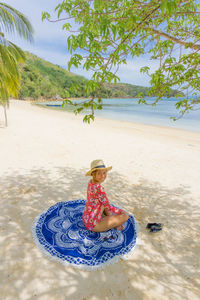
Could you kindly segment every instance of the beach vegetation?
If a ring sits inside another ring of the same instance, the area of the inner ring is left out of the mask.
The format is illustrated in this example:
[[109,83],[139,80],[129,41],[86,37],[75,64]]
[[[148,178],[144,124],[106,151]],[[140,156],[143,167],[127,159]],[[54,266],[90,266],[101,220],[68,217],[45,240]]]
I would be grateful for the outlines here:
[[[82,76],[72,73],[57,65],[55,65],[36,56],[26,51],[26,59],[24,63],[20,64],[21,79],[21,83],[19,95],[19,99],[31,99],[36,100],[40,99],[47,100],[54,99],[79,98],[86,98],[87,96],[85,89],[86,83],[89,88],[90,86],[90,81]],[[105,83],[101,85],[100,94],[100,98],[133,98],[137,97],[138,93],[143,93],[146,97],[148,94],[149,88],[130,84],[120,83],[115,84],[109,83]],[[85,102],[81,102],[85,108],[89,109],[91,103],[90,99]],[[179,92],[175,90],[170,90],[169,95],[174,96]],[[97,109],[101,108],[98,104]],[[65,103],[69,103],[67,100]],[[82,111],[80,108],[78,111]],[[97,99],[94,101],[98,102]]]
[[0,2],[0,104],[4,107],[5,120],[5,124],[7,127],[7,118],[6,109],[9,104],[9,96],[17,97],[20,87],[20,78],[19,64],[25,60],[25,54],[21,49],[6,38],[5,34],[8,33],[18,34],[21,37],[31,42],[33,38],[33,29],[28,19],[20,12],[14,8],[6,4],[7,3]]
[[[20,65],[21,78],[21,85],[19,95],[19,99],[55,99],[57,98],[64,99],[68,97],[84,97],[84,87],[86,80],[84,77],[71,73],[59,66],[46,61],[26,51],[26,61]],[[78,86],[78,89],[71,90],[71,86]]]
[[[141,72],[148,75],[151,87],[148,91],[148,96],[157,95],[154,105],[166,95],[170,94],[171,89],[176,89],[185,94],[185,99],[180,101],[178,98],[176,106],[181,116],[192,110],[199,108],[200,100],[199,91],[200,93],[200,45],[199,41],[200,35],[200,6],[199,1],[183,0],[143,0],[139,1],[125,0],[63,0],[55,9],[57,12],[57,20],[52,20],[50,15],[47,11],[42,14],[42,20],[46,19],[51,22],[64,22],[63,29],[67,31],[68,35],[68,49],[72,55],[68,65],[70,70],[71,67],[82,68],[91,72],[91,79],[85,83],[85,93],[90,99],[92,113],[88,116],[93,115],[95,99],[101,98],[100,92],[103,85],[111,83],[116,84],[120,80],[117,73],[120,66],[140,57],[147,57],[151,60],[156,62],[157,66],[157,70],[151,70],[151,65],[145,66],[141,66]],[[139,93],[140,99],[139,103],[146,103],[143,93]],[[180,92],[177,97],[182,95]]]

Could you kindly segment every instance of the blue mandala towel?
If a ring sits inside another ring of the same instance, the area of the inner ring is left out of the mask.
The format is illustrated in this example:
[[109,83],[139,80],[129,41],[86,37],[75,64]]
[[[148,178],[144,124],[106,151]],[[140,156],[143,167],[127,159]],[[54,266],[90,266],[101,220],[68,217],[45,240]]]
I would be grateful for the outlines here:
[[74,266],[89,270],[97,269],[117,260],[119,257],[124,258],[129,254],[136,244],[137,236],[134,217],[131,214],[128,221],[124,224],[125,228],[121,231],[114,229],[99,233],[88,231],[85,227],[82,220],[82,216],[85,204],[85,200],[72,200],[74,201],[61,202],[51,207],[45,212],[40,215],[36,220],[33,227],[33,236],[37,246],[54,259],[60,260],[61,262],[70,264]]

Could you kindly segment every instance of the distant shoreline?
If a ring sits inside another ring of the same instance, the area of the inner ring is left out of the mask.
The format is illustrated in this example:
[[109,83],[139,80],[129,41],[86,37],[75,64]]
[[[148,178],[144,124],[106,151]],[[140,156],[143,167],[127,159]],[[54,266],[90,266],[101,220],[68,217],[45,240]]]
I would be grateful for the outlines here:
[[[167,126],[150,124],[146,124],[142,122],[134,122],[126,121],[115,119],[108,118],[101,116],[97,116],[96,114],[95,118],[96,122],[97,120],[101,120],[104,122],[117,122],[120,126],[124,126],[126,123],[128,127],[129,126],[137,128],[137,127],[140,128],[140,126],[151,129],[151,131],[164,130],[172,132],[180,132],[181,134],[185,132],[187,134],[193,134],[198,136],[200,134],[199,132],[181,128],[175,128]],[[83,115],[79,114],[75,116],[75,114],[71,111],[64,110],[58,109],[55,107],[48,107],[44,105],[37,104],[36,101],[25,100],[17,99],[10,99],[11,102],[22,102],[33,105],[33,107],[43,109],[46,111],[59,113],[64,114],[68,114],[74,118],[80,119],[83,120]],[[93,123],[91,120],[91,124],[95,123],[95,120]]]
[[[27,98],[23,99],[12,99],[15,100],[23,101],[34,102],[38,102],[36,101],[43,102],[52,102],[57,101],[74,100],[89,100],[89,98],[81,97],[68,97],[70,98],[62,99],[52,98],[46,99],[42,98],[36,99]],[[125,99],[123,100],[130,99],[139,99],[139,97],[112,97],[106,98],[108,97],[103,97],[100,99]],[[155,96],[145,96],[144,99],[155,98],[157,97]],[[175,96],[169,96],[169,100],[171,98],[176,98]],[[180,96],[179,98],[178,96],[177,99],[182,98],[185,96]],[[167,97],[166,95],[165,97]]]
[[[161,126],[169,128],[176,129],[186,130],[191,132],[195,132],[199,133],[200,131],[199,114],[191,119],[186,116],[181,119],[174,122],[169,118],[177,115],[179,113],[175,109],[174,103],[172,102],[170,103],[170,99],[164,99],[163,102],[158,103],[158,108],[154,108],[149,105],[146,106],[141,104],[141,109],[138,103],[132,98],[127,99],[121,98],[105,98],[103,104],[104,106],[102,110],[95,110],[95,117],[99,116],[106,119],[112,119],[112,120],[128,122],[156,126]],[[61,100],[57,100],[55,101],[35,101],[31,102],[32,104],[49,109],[53,110],[73,112],[75,108],[70,105],[67,107],[61,108]],[[76,97],[70,100],[75,100],[84,101],[83,98],[76,99]],[[84,111],[80,113],[81,116],[90,112]],[[172,97],[171,101],[172,101],[177,101]],[[149,100],[155,101],[151,97]],[[123,106],[123,101],[126,103]],[[169,101],[165,104],[165,101]],[[57,104],[55,103],[60,102]],[[49,105],[46,104],[49,103]]]

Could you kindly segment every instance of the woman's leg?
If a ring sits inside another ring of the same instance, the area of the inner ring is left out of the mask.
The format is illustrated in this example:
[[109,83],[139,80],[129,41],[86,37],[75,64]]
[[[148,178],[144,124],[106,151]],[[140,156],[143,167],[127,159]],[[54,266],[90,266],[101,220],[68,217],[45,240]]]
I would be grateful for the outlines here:
[[127,214],[126,212],[119,215],[115,215],[107,216],[103,217],[99,223],[97,223],[93,230],[95,232],[103,232],[108,230],[112,228],[118,227],[120,229],[119,225],[120,226],[127,221],[129,217],[128,212]]

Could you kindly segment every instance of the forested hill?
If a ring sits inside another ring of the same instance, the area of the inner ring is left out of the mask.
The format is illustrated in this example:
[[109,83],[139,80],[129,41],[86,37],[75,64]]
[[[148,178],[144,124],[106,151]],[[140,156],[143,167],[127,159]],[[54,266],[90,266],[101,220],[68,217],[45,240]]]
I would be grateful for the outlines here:
[[[72,73],[67,71],[59,66],[46,61],[28,52],[26,52],[27,59],[25,63],[20,66],[22,78],[21,87],[19,95],[19,99],[50,99],[72,97],[84,97],[84,85],[87,80],[83,77]],[[128,84],[120,83],[115,85],[113,84],[105,84],[102,89],[101,96],[105,98],[114,98],[118,97],[123,98],[129,98],[136,97],[139,92],[143,92],[146,97],[149,89],[150,88]],[[78,85],[81,87],[75,91],[69,88],[76,85]],[[177,92],[172,90],[171,96],[175,95]]]

